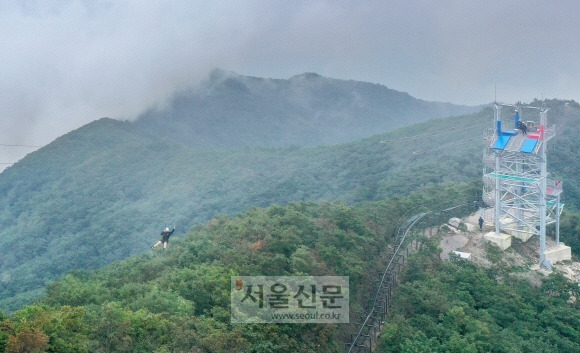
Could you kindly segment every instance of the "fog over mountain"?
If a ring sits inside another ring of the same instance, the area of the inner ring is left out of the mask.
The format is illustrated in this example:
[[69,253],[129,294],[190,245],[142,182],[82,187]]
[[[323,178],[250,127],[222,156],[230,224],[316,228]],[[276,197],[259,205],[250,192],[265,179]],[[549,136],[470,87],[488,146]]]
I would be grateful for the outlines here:
[[328,145],[354,141],[376,134],[430,119],[477,112],[481,107],[458,106],[448,103],[426,102],[381,85],[355,81],[338,80],[321,76],[315,73],[306,73],[295,76],[287,80],[250,77],[215,69],[207,81],[197,87],[180,92],[160,106],[139,116],[136,121],[136,126],[152,138],[164,138],[191,146],[225,149],[253,146],[271,147]]
[[59,136],[99,118],[132,119],[176,93],[199,83],[218,67],[250,76],[285,79],[304,72],[315,72],[326,77],[378,83],[427,101],[451,102],[461,105],[478,105],[492,102],[496,91],[498,100],[510,103],[544,97],[579,100],[580,63],[577,59],[580,3],[571,1],[557,3],[519,0],[494,4],[447,0],[437,2],[375,1],[272,1],[253,0],[236,3],[176,0],[171,2],[51,0],[41,1],[6,0],[0,6],[0,50],[2,54],[0,89],[0,163],[14,162],[35,148],[3,146],[8,144],[45,145]]
[[[0,307],[11,310],[42,295],[44,285],[72,269],[93,269],[147,250],[166,221],[178,225],[181,232],[186,232],[196,224],[220,215],[236,213],[253,207],[297,201],[342,199],[356,201],[404,192],[414,185],[388,176],[409,160],[412,151],[405,145],[384,145],[380,136],[400,126],[407,126],[404,135],[420,132],[410,127],[413,123],[474,110],[478,108],[423,101],[381,85],[327,78],[313,73],[300,74],[287,80],[277,80],[243,76],[223,71],[215,71],[204,83],[182,92],[132,121],[102,118],[64,135],[27,156],[0,174],[0,249],[4,250],[0,257]],[[481,124],[485,116],[480,113],[454,118],[461,125]],[[448,141],[445,135],[413,142],[413,149],[424,143],[440,145]],[[386,152],[392,148],[400,150],[395,161]],[[433,121],[430,129],[443,127]],[[455,180],[465,180],[465,176],[457,174]],[[399,137],[394,131],[389,139]]]

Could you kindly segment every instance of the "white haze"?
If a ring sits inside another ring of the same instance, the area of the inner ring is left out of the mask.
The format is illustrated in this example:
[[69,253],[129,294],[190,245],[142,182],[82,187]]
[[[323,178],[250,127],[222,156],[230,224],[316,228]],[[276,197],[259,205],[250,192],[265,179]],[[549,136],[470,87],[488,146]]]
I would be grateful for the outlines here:
[[498,100],[507,102],[524,101],[545,97],[577,100],[580,96],[579,21],[580,2],[572,1],[402,1],[197,1],[185,0],[163,1],[114,0],[8,0],[0,2],[0,109],[2,125],[0,131],[0,163],[14,162],[35,148],[2,146],[7,144],[44,145],[65,133],[104,116],[120,119],[130,119],[178,90],[199,82],[214,68],[221,68],[242,74],[262,77],[285,78],[304,72],[314,72],[330,77],[379,83],[421,99],[475,105],[493,101],[496,86]]

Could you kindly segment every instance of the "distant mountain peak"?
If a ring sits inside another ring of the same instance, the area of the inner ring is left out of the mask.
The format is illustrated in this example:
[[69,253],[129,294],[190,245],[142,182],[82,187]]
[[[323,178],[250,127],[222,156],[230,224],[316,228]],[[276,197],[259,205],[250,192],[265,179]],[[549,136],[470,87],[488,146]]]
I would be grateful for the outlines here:
[[232,71],[217,68],[213,70],[212,70],[210,74],[209,75],[209,81],[212,82],[216,82],[224,80],[226,78],[237,77],[241,76],[240,75]]
[[199,88],[177,93],[165,106],[164,110],[152,110],[140,116],[136,123],[142,131],[158,138],[160,131],[167,131],[166,139],[196,147],[228,149],[247,146],[272,147],[329,145],[349,142],[411,124],[432,119],[476,112],[478,108],[442,104],[418,100],[407,94],[376,84],[358,81],[328,78],[313,72],[306,72],[287,79],[274,79],[245,76],[222,69],[215,69]]
[[324,77],[314,72],[307,72],[297,75],[291,77],[290,80],[304,79],[309,80],[313,80],[322,78]]

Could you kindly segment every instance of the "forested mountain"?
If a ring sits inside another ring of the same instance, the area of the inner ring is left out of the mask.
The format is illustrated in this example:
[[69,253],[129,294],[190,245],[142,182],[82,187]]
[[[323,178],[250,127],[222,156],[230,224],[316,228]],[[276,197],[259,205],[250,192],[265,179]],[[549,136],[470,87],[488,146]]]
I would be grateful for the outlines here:
[[[483,138],[482,131],[493,128],[493,112],[487,108],[480,113],[430,121],[342,145],[311,147],[270,148],[260,147],[225,150],[204,149],[161,139],[144,138],[143,132],[135,123],[101,119],[60,138],[0,174],[0,227],[2,309],[10,312],[37,298],[40,302],[17,311],[8,318],[0,315],[0,352],[32,351],[65,352],[335,352],[340,350],[348,332],[336,325],[230,325],[228,279],[234,275],[341,275],[350,277],[352,314],[361,304],[372,273],[381,267],[381,254],[391,242],[397,222],[405,211],[417,206],[442,206],[470,202],[480,198]],[[428,245],[412,262],[383,335],[378,351],[499,351],[506,347],[518,352],[540,347],[544,352],[576,351],[580,343],[576,329],[579,314],[577,304],[566,302],[572,288],[559,278],[549,278],[538,289],[519,279],[510,269],[494,268],[486,271],[462,264],[440,264],[435,247]],[[549,167],[553,178],[564,180],[567,209],[579,206],[576,130],[580,127],[580,108],[575,102],[549,101],[551,122],[559,124],[559,135],[551,143]],[[156,241],[165,223],[179,227],[168,251],[152,251],[147,247]],[[578,241],[579,215],[574,211],[564,221],[562,239],[569,244]],[[97,268],[135,254],[142,254],[92,273],[78,270]],[[72,269],[77,270],[49,285],[45,293],[44,287]],[[550,333],[538,336],[531,333],[547,328]],[[244,211],[238,218],[230,215]]]
[[248,146],[275,147],[328,145],[355,141],[379,133],[431,119],[473,113],[482,108],[453,105],[449,103],[427,102],[377,84],[328,78],[312,73],[301,74],[288,79],[269,79],[243,76],[216,69],[207,81],[197,87],[178,93],[162,105],[141,115],[136,122],[140,130],[155,139],[167,139],[191,146],[223,149]]
[[183,239],[172,240],[169,250],[146,253],[93,272],[75,271],[49,286],[45,297],[37,304],[23,308],[7,318],[0,316],[0,352],[14,352],[23,345],[33,352],[151,352],[200,353],[259,352],[263,353],[286,352],[341,352],[349,326],[325,324],[230,324],[230,276],[306,275],[325,276],[334,275],[349,276],[349,302],[354,322],[371,284],[369,274],[382,268],[382,258],[392,243],[399,218],[409,209],[419,205],[447,207],[456,203],[467,203],[479,187],[478,183],[439,185],[406,197],[366,203],[353,207],[343,202],[293,203],[286,206],[272,206],[265,209],[255,208],[237,217],[216,217],[206,224],[198,226]]
[[[60,138],[0,174],[0,281],[0,307],[8,312],[43,295],[44,286],[73,269],[94,269],[144,251],[157,240],[163,226],[177,225],[176,237],[182,236],[196,224],[203,223],[217,216],[234,214],[256,206],[263,207],[295,201],[340,200],[352,202],[402,196],[431,184],[452,181],[481,180],[482,130],[492,124],[493,112],[488,109],[476,114],[431,121],[350,143],[334,146],[274,148],[255,147],[232,150],[212,150],[144,136],[139,124],[108,119],[98,120]],[[549,166],[567,184],[577,176],[575,164],[571,162],[577,147],[572,131],[566,127],[559,138],[567,146],[553,152],[567,164]],[[578,105],[552,101],[554,119],[569,127],[579,123]],[[571,187],[565,191],[572,203],[576,202],[576,190]]]
[[[357,314],[368,297],[376,273],[383,270],[385,257],[390,251],[398,221],[406,211],[421,206],[434,209],[469,203],[473,194],[480,189],[479,183],[446,183],[431,186],[407,196],[349,206],[345,202],[297,203],[263,209],[255,208],[236,217],[218,217],[204,225],[199,225],[183,239],[175,240],[167,251],[143,254],[111,265],[95,272],[74,271],[48,287],[47,294],[41,301],[5,317],[0,314],[0,352],[56,352],[215,353],[342,352],[354,325],[334,324],[230,324],[230,276],[255,275],[349,275],[351,323],[358,322]],[[557,275],[546,276],[540,284],[533,285],[523,276],[526,269],[497,266],[482,269],[466,262],[441,263],[437,243],[423,239],[420,251],[410,257],[375,351],[404,353],[421,352],[577,352],[580,347],[580,306],[578,301],[570,300],[570,295],[579,296],[578,286]]]
[[[4,280],[1,288],[2,308],[11,309],[41,294],[43,286],[72,269],[93,269],[146,250],[156,241],[165,222],[177,226],[176,236],[182,235],[194,225],[223,214],[231,214],[257,206],[286,203],[292,201],[339,200],[354,201],[383,198],[395,194],[403,195],[425,184],[450,180],[464,181],[478,177],[479,159],[469,159],[468,154],[479,152],[480,135],[462,145],[469,149],[457,151],[456,159],[445,164],[432,158],[440,158],[440,154],[417,154],[429,150],[436,142],[438,148],[457,141],[444,134],[426,137],[430,130],[440,132],[444,129],[460,129],[458,138],[465,138],[469,125],[487,119],[487,113],[448,120],[377,136],[359,142],[336,146],[309,148],[249,148],[232,151],[203,150],[165,141],[153,141],[141,137],[131,123],[102,119],[61,137],[48,146],[32,154],[0,175],[0,249],[0,269]],[[448,168],[457,169],[458,173],[449,174]],[[404,139],[419,134],[418,138]]]
[[475,353],[480,352],[580,352],[580,307],[578,301],[569,298],[579,296],[578,284],[570,282],[562,274],[554,273],[541,279],[541,283],[534,285],[522,275],[522,269],[497,266],[489,268],[479,268],[470,262],[460,261],[442,263],[439,257],[439,250],[433,245],[423,247],[421,253],[409,261],[410,265],[402,279],[403,283],[398,289],[390,315],[384,328],[376,352],[386,353],[439,352]]
[[[0,288],[0,307],[10,310],[39,296],[44,285],[73,268],[96,268],[145,250],[166,222],[179,224],[178,234],[218,214],[230,214],[253,206],[307,199],[338,198],[342,193],[335,181],[347,182],[350,175],[326,175],[345,163],[332,164],[342,158],[323,148],[315,151],[308,162],[308,152],[296,148],[272,150],[268,146],[321,144],[347,141],[418,121],[473,110],[448,104],[424,102],[382,86],[359,82],[328,79],[314,74],[299,75],[289,80],[273,80],[245,77],[217,70],[203,85],[177,95],[163,105],[164,109],[151,110],[134,122],[121,122],[104,118],[63,136],[0,174],[0,272],[2,284]],[[316,168],[319,163],[330,167],[311,173],[303,168]],[[262,146],[254,149],[227,150],[238,146]],[[355,154],[364,153],[360,148],[348,148]]]

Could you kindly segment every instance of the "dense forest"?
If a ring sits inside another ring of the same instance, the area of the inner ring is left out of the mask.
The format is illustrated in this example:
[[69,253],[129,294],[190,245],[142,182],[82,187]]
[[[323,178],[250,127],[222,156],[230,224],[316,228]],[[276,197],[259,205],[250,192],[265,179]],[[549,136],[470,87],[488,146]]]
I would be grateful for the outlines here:
[[[0,318],[0,352],[245,352],[249,353],[308,352],[341,352],[353,326],[345,324],[230,324],[230,277],[241,275],[344,275],[350,278],[351,315],[358,312],[367,295],[374,273],[382,269],[384,258],[393,240],[398,221],[405,212],[418,206],[437,209],[456,203],[471,204],[471,197],[480,187],[480,183],[454,184],[432,186],[408,196],[350,206],[343,202],[306,202],[252,209],[236,217],[218,217],[203,225],[199,225],[183,239],[172,240],[169,249],[130,258],[94,272],[74,271],[48,286],[46,296],[39,302]],[[435,242],[423,240],[421,250],[410,257],[399,286],[376,352],[577,352],[580,346],[580,306],[569,297],[580,294],[577,286],[556,273],[545,277],[539,285],[533,285],[524,277],[526,269],[505,267],[501,262],[489,268],[479,268],[465,261],[442,262]]]
[[351,310],[358,311],[369,283],[369,273],[380,269],[381,260],[393,240],[398,221],[405,211],[419,205],[435,207],[448,205],[439,201],[447,196],[456,203],[469,203],[479,183],[442,185],[404,197],[349,206],[343,202],[292,203],[284,207],[255,208],[235,218],[217,217],[205,225],[199,225],[183,239],[172,240],[169,249],[141,255],[114,264],[95,272],[74,271],[48,286],[46,297],[37,303],[17,311],[0,323],[0,352],[23,352],[18,347],[28,347],[26,351],[44,352],[332,352],[341,350],[347,327],[338,325],[306,324],[230,325],[230,277],[238,275],[334,275],[349,276]]
[[[72,269],[94,269],[145,251],[166,224],[178,225],[176,236],[182,236],[195,224],[203,223],[217,215],[231,215],[252,207],[308,200],[363,200],[372,193],[365,180],[350,182],[358,165],[348,165],[365,154],[366,145],[322,147],[302,151],[299,146],[319,146],[353,141],[402,126],[440,117],[475,112],[478,108],[422,101],[383,86],[362,82],[331,79],[314,74],[299,75],[285,81],[243,76],[217,69],[204,83],[179,93],[131,122],[103,118],[64,135],[0,173],[0,308],[11,311],[42,296],[46,285]],[[377,183],[388,167],[378,154],[385,150],[378,144],[363,166]]]
[[[414,207],[438,208],[464,203],[477,204],[481,197],[483,131],[493,128],[493,111],[488,108],[478,113],[429,121],[341,145],[309,147],[250,147],[233,150],[203,149],[163,139],[153,141],[131,123],[102,119],[64,136],[0,174],[0,247],[4,250],[0,256],[0,352],[340,352],[350,330],[344,325],[303,324],[237,325],[229,323],[230,277],[245,275],[331,275],[350,276],[351,314],[361,307],[373,273],[380,270],[401,216]],[[462,262],[440,263],[435,246],[429,244],[411,260],[378,349],[385,352],[524,352],[535,346],[542,352],[578,350],[577,304],[569,298],[577,289],[555,274],[536,287],[518,276],[518,270],[497,266],[484,270]],[[558,135],[549,145],[551,178],[563,180],[566,208],[560,237],[577,252],[580,247],[580,197],[577,185],[577,140],[574,133],[580,126],[580,105],[551,99],[549,119],[558,126]],[[167,251],[150,249],[163,226],[176,224],[178,230]],[[547,326],[546,334],[531,336]]]
[[[232,151],[203,150],[169,142],[144,139],[134,132],[131,123],[102,119],[64,136],[0,174],[0,248],[5,250],[0,257],[0,270],[6,279],[0,291],[0,307],[11,310],[42,295],[44,286],[72,269],[94,269],[149,249],[166,222],[179,226],[176,235],[183,236],[191,227],[219,215],[232,215],[255,206],[281,205],[294,201],[343,200],[350,202],[381,199],[395,195],[404,195],[423,186],[444,181],[465,181],[478,178],[480,168],[481,134],[473,136],[469,129],[473,124],[482,127],[489,114],[480,114],[443,120],[375,136],[358,142],[336,146],[305,148],[249,148]],[[447,144],[457,147],[457,139],[463,144],[449,158],[440,153]],[[449,141],[450,131],[456,131],[458,138]]]
[[411,259],[398,289],[390,315],[382,332],[377,353],[445,352],[460,353],[493,352],[580,352],[580,306],[575,299],[580,293],[577,283],[571,283],[561,274],[553,273],[543,278],[541,284],[535,286],[524,276],[526,269],[495,266],[488,268],[480,268],[468,261],[460,260],[449,262],[441,262],[437,246],[431,245],[422,247],[422,251]]
[[[373,136],[353,143],[305,148],[244,148],[230,151],[200,149],[164,140],[152,141],[135,131],[133,123],[101,119],[62,137],[0,174],[0,249],[0,271],[3,281],[0,291],[0,307],[9,312],[42,296],[46,285],[72,269],[94,269],[145,251],[157,240],[161,228],[168,224],[178,226],[176,236],[183,236],[193,225],[203,223],[218,215],[232,215],[256,206],[283,205],[293,201],[341,200],[355,202],[407,195],[411,191],[442,182],[463,182],[481,178],[483,141],[481,132],[493,124],[493,111],[485,108],[480,113],[431,121]],[[551,143],[549,167],[551,178],[564,180],[566,210],[578,208],[580,200],[575,159],[578,143],[574,133],[580,123],[580,110],[576,102],[547,101],[550,107],[549,120],[560,127],[560,134]]]

